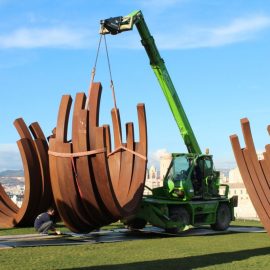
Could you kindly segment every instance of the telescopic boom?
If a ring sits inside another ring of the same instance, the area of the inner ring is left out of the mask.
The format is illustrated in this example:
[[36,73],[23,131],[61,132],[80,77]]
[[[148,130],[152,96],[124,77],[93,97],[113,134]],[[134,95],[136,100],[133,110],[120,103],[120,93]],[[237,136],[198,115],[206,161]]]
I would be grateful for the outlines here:
[[135,24],[140,35],[142,44],[144,47],[150,60],[150,64],[157,78],[168,103],[184,141],[189,153],[201,154],[201,150],[192,129],[178,96],[166,67],[164,60],[161,57],[155,43],[154,39],[149,30],[144,19],[143,15],[141,11],[135,11],[127,16],[121,17],[122,16],[107,19],[101,21],[101,25],[100,34],[110,34],[115,35],[120,33],[126,31],[132,30]]

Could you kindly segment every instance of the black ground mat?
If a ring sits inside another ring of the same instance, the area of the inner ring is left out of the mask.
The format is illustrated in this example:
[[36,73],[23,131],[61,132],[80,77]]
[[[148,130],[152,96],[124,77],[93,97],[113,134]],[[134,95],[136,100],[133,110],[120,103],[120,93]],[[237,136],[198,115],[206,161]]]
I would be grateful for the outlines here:
[[262,227],[254,227],[232,226],[226,231],[214,231],[207,227],[192,228],[177,234],[172,234],[166,233],[161,229],[150,226],[142,230],[131,231],[127,229],[103,230],[86,234],[78,234],[70,232],[60,235],[42,235],[36,234],[4,236],[0,236],[0,249],[18,247],[52,246],[69,245],[95,244],[98,243],[109,243],[125,241],[140,240],[170,237],[201,236],[206,235],[212,235],[228,233],[240,233],[244,232],[249,233],[254,233],[266,232]]

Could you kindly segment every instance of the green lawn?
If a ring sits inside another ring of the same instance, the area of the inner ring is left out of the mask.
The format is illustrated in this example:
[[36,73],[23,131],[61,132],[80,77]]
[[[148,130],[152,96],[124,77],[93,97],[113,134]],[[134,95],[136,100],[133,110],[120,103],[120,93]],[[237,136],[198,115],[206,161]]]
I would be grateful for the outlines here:
[[[84,269],[127,270],[131,269],[142,270],[147,269],[164,270],[182,269],[180,270],[203,269],[232,269],[236,270],[243,269],[270,270],[270,237],[265,233],[233,233],[231,234],[209,236],[196,236],[153,239],[101,244],[90,244],[78,246],[41,247],[29,248],[17,248],[5,250],[0,250],[0,269]],[[234,225],[257,226],[258,222],[248,222],[236,221]],[[31,229],[20,229],[22,233],[27,230],[32,233]],[[0,230],[2,236],[4,230]]]

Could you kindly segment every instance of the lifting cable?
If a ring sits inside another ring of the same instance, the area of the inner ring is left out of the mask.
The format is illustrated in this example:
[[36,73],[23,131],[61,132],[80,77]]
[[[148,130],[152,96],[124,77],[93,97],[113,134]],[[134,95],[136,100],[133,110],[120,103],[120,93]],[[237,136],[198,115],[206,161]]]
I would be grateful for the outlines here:
[[105,35],[104,34],[104,39],[106,51],[107,61],[109,70],[110,80],[110,87],[112,90],[114,104],[114,108],[117,110],[116,100],[114,88],[114,84],[112,79],[112,75],[110,61],[109,57],[107,44]]
[[[119,115],[117,106],[116,101],[115,90],[112,75],[110,60],[109,56],[107,43],[106,38],[106,36],[101,33],[100,36],[98,45],[97,52],[94,64],[94,66],[91,73],[91,81],[88,96],[86,102],[85,109],[88,109],[90,93],[92,84],[93,84],[95,75],[96,73],[96,68],[99,54],[102,40],[102,36],[104,36],[104,40],[106,53],[107,63],[109,71],[110,81],[110,87],[112,91],[113,100],[114,104],[114,109],[115,111],[117,124],[118,132],[117,131],[119,138],[120,146],[118,147],[113,151],[107,155],[108,157],[113,154],[122,150],[128,151],[134,155],[136,155],[141,158],[146,160],[147,158],[144,156],[132,150],[125,147],[124,146],[122,142],[121,133],[121,129]],[[88,155],[90,155],[88,154],[92,151],[88,152],[82,153]],[[75,157],[77,156],[72,156]]]
[[119,138],[118,137],[120,144],[120,148],[123,144],[122,145],[121,130],[119,115],[116,103],[115,91],[112,76],[110,61],[108,52],[108,48],[106,40],[106,36],[104,34],[104,40],[106,52],[108,66],[110,78],[110,87],[112,91],[114,106],[115,113],[116,115],[116,119],[118,131],[117,133]]
[[102,38],[102,34],[100,34],[100,38],[99,39],[97,51],[95,60],[94,65],[91,72],[91,78],[90,85],[87,98],[85,106],[86,111],[87,110],[89,105],[89,100],[91,88],[94,81],[94,79],[96,72],[96,68],[99,54]]
[[120,122],[116,101],[115,90],[113,81],[112,76],[111,66],[109,56],[107,43],[105,35],[100,34],[100,36],[97,51],[93,69],[92,68],[91,77],[91,81],[88,95],[85,107],[85,109],[88,109],[89,104],[89,100],[92,83],[94,82],[94,78],[96,73],[96,68],[102,40],[102,36],[104,36],[104,40],[106,53],[107,63],[109,71],[110,81],[110,87],[112,91],[113,100],[116,117],[118,132],[119,138],[118,138],[121,145],[122,145],[121,131]]
[[[104,40],[106,53],[108,69],[109,69],[110,83],[110,87],[112,90],[113,100],[114,104],[114,108],[117,109],[115,93],[114,85],[112,77],[111,66],[109,56],[107,43],[105,35],[101,34],[100,35],[96,56],[93,68],[91,72],[91,79],[89,91],[88,96],[88,100],[89,98],[92,84],[94,81],[94,80],[96,72],[96,68],[99,55],[102,38],[104,35]],[[87,109],[88,105],[88,101],[85,109]]]

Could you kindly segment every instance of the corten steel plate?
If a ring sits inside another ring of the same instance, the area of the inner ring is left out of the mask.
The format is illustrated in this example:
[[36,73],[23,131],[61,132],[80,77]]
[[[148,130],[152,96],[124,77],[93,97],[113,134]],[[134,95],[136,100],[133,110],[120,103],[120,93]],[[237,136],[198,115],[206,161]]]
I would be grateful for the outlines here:
[[[146,161],[144,158],[147,154],[147,139],[146,118],[144,106],[142,103],[137,106],[139,127],[139,143],[134,142],[134,136],[133,123],[126,124],[126,132],[127,142],[124,147],[130,151],[120,148],[119,152],[109,156],[109,166],[111,174],[112,180],[116,194],[121,206],[121,214],[125,216],[129,215],[135,212],[141,200],[144,188],[144,182],[146,170]],[[119,138],[121,138],[120,128],[120,121],[116,118],[120,119],[119,114],[114,108],[112,111],[112,115],[114,131],[114,143],[116,148],[121,147],[121,142]],[[136,155],[132,153],[136,151]],[[126,180],[130,178],[130,182]]]
[[112,110],[112,117],[114,136],[114,149],[112,153],[110,130],[108,125],[99,126],[99,110],[102,87],[100,83],[92,83],[87,105],[85,93],[77,93],[75,102],[72,121],[72,141],[67,140],[68,121],[72,101],[70,96],[63,96],[59,110],[55,137],[50,139],[49,147],[50,172],[52,180],[52,187],[58,211],[66,226],[74,232],[86,232],[113,222],[133,213],[137,208],[142,198],[146,169],[147,142],[146,119],[144,105],[140,103],[137,108],[138,112],[140,135],[139,142],[134,142],[134,132],[132,123],[126,124],[127,142],[123,144],[119,111],[115,109]]
[[[75,182],[73,171],[72,162],[70,157],[67,158],[57,157],[50,154],[49,158],[50,162],[50,171],[52,182],[52,188],[57,208],[61,218],[70,229],[74,231],[87,231],[89,226],[91,226],[85,215],[78,188]],[[59,110],[55,138],[51,138],[49,141],[49,150],[60,153],[70,154],[72,150],[72,143],[67,142],[67,132],[69,116],[72,100],[70,96],[66,95],[62,97],[62,98]]]
[[[86,190],[83,190],[83,186],[78,184],[78,173],[74,169],[74,167],[77,162],[69,156],[65,157],[61,156],[56,156],[52,154],[54,152],[62,154],[70,154],[73,149],[73,143],[67,141],[67,133],[69,114],[72,100],[71,97],[66,95],[62,97],[59,111],[55,138],[51,138],[49,142],[50,156],[49,154],[50,164],[50,169],[52,181],[52,186],[57,208],[60,215],[66,226],[73,231],[77,232],[81,231],[84,232],[92,230],[97,227],[95,219],[91,220],[88,214],[90,214],[85,207],[86,203],[84,199]],[[74,112],[73,125],[76,130],[78,123],[75,119],[78,112],[79,105],[84,98],[77,96],[77,100],[76,107]],[[77,132],[72,131],[73,136]],[[75,149],[78,147],[75,142]],[[88,168],[88,161],[85,166]],[[90,179],[85,178],[88,182]]]
[[8,196],[0,185],[0,227],[28,226],[32,226],[35,218],[40,212],[44,211],[53,204],[53,200],[50,182],[48,164],[48,156],[47,152],[48,146],[43,133],[38,123],[31,124],[32,128],[30,129],[35,139],[33,139],[23,119],[19,118],[14,121],[14,124],[21,138],[17,143],[23,163],[25,179],[25,191],[22,205],[19,209]]
[[[120,210],[120,206],[117,200],[116,195],[113,188],[113,184],[111,180],[106,151],[98,154],[89,156],[90,164],[91,168],[93,172],[93,176],[94,184],[96,188],[96,193],[100,198],[110,215],[111,222],[115,221],[121,218]],[[100,83],[93,83],[90,91],[89,100],[89,131],[88,129],[90,150],[94,150],[106,148],[106,134],[105,127],[99,127],[99,114],[100,102],[102,87]]]
[[270,163],[268,157],[267,145],[266,147],[266,151],[264,154],[264,159],[258,160],[253,140],[249,122],[247,118],[243,118],[245,119],[241,119],[242,133],[243,132],[246,148],[241,149],[240,143],[237,135],[230,136],[232,146],[238,167],[252,202],[255,208],[260,219],[268,233],[270,236],[270,185],[269,187],[270,179]]
[[[105,224],[110,223],[112,218],[111,213],[107,209],[105,204],[100,197],[95,183],[93,170],[91,165],[89,156],[85,155],[76,158],[76,171],[77,175],[76,179],[78,188],[79,188],[81,199],[88,216],[91,220],[94,226],[99,227]],[[74,107],[72,131],[73,152],[82,152],[90,150],[90,146],[88,141],[89,137],[88,131],[89,119],[89,110],[85,109],[86,97],[84,93],[77,93]],[[91,104],[96,104],[99,102],[97,98],[96,100],[91,99]],[[94,110],[91,106],[90,111]],[[85,179],[89,179],[86,182]]]
[[40,167],[41,179],[41,194],[39,210],[41,212],[47,211],[48,207],[52,207],[54,206],[54,202],[51,185],[50,175],[49,168],[48,149],[48,145],[47,140],[45,136],[38,123],[34,121],[29,127],[30,130],[34,138],[33,142],[36,150]]

